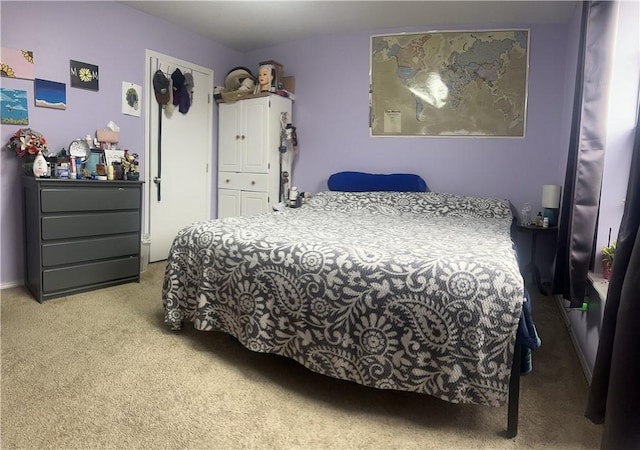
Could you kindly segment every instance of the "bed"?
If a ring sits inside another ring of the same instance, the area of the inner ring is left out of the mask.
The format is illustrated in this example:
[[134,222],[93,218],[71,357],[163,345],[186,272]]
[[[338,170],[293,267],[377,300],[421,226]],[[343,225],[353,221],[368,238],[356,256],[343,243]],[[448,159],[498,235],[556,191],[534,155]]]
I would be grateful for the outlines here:
[[289,357],[315,372],[376,388],[401,390],[431,395],[452,403],[470,403],[496,407],[509,403],[508,437],[517,434],[517,409],[521,346],[515,343],[532,326],[523,319],[527,299],[511,236],[512,210],[508,201],[431,192],[357,191],[322,191],[300,207],[253,216],[220,219],[192,224],[178,233],[170,251],[163,284],[164,321],[170,329],[179,330],[185,321],[202,331],[216,330],[231,334],[250,350]]

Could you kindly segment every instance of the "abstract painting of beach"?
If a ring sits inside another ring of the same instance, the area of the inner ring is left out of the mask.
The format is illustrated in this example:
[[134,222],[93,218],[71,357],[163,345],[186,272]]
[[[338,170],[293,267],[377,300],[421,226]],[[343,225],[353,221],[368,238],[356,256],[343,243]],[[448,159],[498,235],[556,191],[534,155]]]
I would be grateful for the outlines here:
[[34,80],[34,86],[35,106],[64,110],[66,109],[66,84],[47,80],[37,79]]

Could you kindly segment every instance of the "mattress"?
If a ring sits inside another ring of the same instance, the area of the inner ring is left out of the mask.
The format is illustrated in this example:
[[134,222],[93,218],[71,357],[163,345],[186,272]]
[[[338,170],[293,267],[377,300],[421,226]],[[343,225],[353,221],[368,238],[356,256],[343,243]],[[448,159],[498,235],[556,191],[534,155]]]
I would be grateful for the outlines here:
[[524,299],[524,286],[511,236],[512,211],[508,201],[431,192],[324,192],[318,194],[302,207],[248,217],[225,218],[192,224],[178,233],[170,251],[162,289],[166,325],[175,331],[189,321],[197,330],[225,332],[235,337],[250,350],[281,355],[297,361],[312,371],[373,387],[429,394],[450,402],[501,406],[506,403],[513,351]]

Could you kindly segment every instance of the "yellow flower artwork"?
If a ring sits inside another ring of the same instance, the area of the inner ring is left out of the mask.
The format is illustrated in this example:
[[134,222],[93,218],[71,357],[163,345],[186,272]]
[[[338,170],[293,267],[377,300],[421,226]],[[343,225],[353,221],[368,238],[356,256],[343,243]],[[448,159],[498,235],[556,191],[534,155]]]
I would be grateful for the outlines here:
[[9,66],[6,64],[0,64],[0,70],[2,74],[2,76],[13,78],[15,78],[15,73],[13,69]]
[[90,82],[92,79],[93,78],[90,70],[86,68],[82,68],[79,72],[79,78],[84,82]]
[[35,68],[33,51],[2,47],[0,51],[0,76],[4,77],[13,78],[33,80],[35,77]]
[[70,86],[72,87],[85,89],[89,90],[98,91],[99,87],[98,83],[99,79],[99,75],[98,66],[78,61],[70,60]]

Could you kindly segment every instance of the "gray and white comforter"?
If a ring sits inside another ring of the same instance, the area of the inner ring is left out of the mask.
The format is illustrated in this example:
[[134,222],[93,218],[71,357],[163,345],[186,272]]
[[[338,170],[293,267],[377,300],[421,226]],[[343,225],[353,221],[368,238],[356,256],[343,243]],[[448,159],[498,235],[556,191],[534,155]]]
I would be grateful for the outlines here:
[[229,218],[193,224],[177,234],[169,255],[163,286],[165,322],[172,329],[179,329],[186,319],[198,330],[219,330],[234,336],[250,350],[286,356],[319,373],[369,386],[430,394],[450,402],[500,406],[506,403],[513,349],[525,291],[510,234],[512,215],[508,201],[429,193],[368,192],[364,193],[322,192],[300,208],[242,218]]

